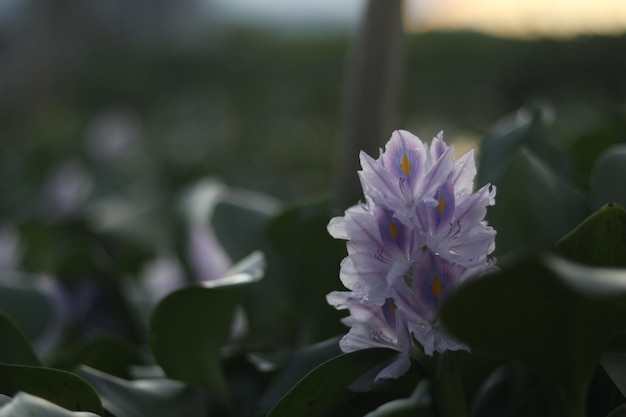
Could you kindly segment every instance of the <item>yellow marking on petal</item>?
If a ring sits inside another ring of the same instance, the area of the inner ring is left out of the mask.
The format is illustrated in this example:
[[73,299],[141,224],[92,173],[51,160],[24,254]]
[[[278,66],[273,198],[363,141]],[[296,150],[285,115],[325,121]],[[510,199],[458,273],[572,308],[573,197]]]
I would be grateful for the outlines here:
[[394,224],[392,220],[390,220],[389,223],[389,231],[392,237],[392,238],[397,240],[398,236],[398,229],[396,225]]
[[407,176],[410,174],[411,168],[411,163],[408,158],[406,154],[404,154],[401,165],[402,170]]
[[395,317],[396,313],[397,307],[392,299],[389,299],[389,309],[392,315]]
[[445,209],[446,202],[445,201],[443,194],[442,194],[439,199],[438,212],[440,216],[442,215]]
[[435,297],[439,297],[440,294],[443,288],[442,284],[439,279],[438,276],[434,275],[433,280],[431,285],[431,289]]

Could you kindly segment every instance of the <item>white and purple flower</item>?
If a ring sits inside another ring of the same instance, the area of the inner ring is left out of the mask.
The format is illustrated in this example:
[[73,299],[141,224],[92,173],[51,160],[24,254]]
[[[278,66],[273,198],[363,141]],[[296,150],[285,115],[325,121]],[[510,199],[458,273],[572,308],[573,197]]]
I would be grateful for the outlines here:
[[338,309],[347,309],[351,315],[343,320],[351,329],[341,342],[341,349],[346,352],[370,347],[385,346],[401,352],[397,360],[380,372],[376,379],[398,377],[408,370],[411,358],[419,349],[428,355],[449,350],[470,349],[448,335],[438,322],[437,307],[441,300],[467,278],[494,268],[489,256],[495,248],[495,230],[484,221],[488,205],[495,204],[495,187],[487,185],[473,192],[476,171],[472,150],[455,161],[453,147],[444,144],[442,132],[428,145],[407,131],[395,131],[377,160],[362,152],[360,156],[362,169],[359,173],[366,201],[347,209],[344,216],[333,218],[328,225],[328,231],[335,238],[347,240],[348,255],[341,263],[340,280],[349,291],[335,291],[327,296],[328,302]]

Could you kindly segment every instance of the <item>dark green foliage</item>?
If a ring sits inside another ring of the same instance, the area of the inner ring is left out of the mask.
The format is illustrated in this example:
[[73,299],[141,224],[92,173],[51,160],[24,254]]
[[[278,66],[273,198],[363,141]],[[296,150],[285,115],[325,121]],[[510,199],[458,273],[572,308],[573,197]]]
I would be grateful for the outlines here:
[[393,353],[392,351],[376,349],[368,349],[340,355],[324,363],[309,373],[280,401],[274,406],[267,417],[294,416],[292,415],[306,416],[334,415],[333,411],[342,401],[346,401],[349,391],[348,386],[371,368],[390,357]]
[[0,313],[0,338],[3,342],[0,346],[0,362],[23,365],[40,365],[39,360],[22,332],[10,318],[3,313]]
[[[24,334],[31,342],[42,335],[52,323],[52,318],[55,313],[50,299],[40,292],[33,288],[14,286],[0,286],[0,309],[3,321],[8,327],[10,319],[14,320]],[[26,281],[27,277],[18,275],[19,279],[20,278]],[[8,274],[6,274],[5,279],[7,278]]]
[[45,399],[69,410],[93,412],[97,414],[102,414],[102,407],[100,399],[91,386],[81,378],[74,374],[56,369],[32,366],[0,364],[0,388],[2,393],[12,395],[22,391]]
[[589,265],[611,267],[626,267],[626,212],[621,206],[612,203],[603,207],[583,221],[573,231],[557,242],[557,249],[565,256],[571,260]]
[[337,334],[345,329],[339,322],[340,314],[326,303],[325,297],[330,291],[343,289],[337,278],[338,266],[345,254],[344,244],[332,238],[325,229],[332,216],[328,203],[323,202],[289,209],[277,217],[269,224],[268,235],[282,256],[289,276],[299,278],[291,283],[293,291],[291,295],[299,310],[298,333],[296,337],[299,343],[307,344],[320,341]]
[[158,417],[192,417],[206,414],[206,406],[199,390],[187,386],[179,382],[161,378],[154,378],[129,381],[112,376],[108,374],[99,372],[88,367],[81,367],[77,373],[91,383],[102,399],[105,409],[117,416],[140,417],[147,415]]
[[[111,44],[86,46],[84,59],[70,60],[59,70],[71,83],[27,110],[1,96],[0,220],[19,236],[16,272],[0,264],[0,417],[13,405],[48,416],[69,416],[70,410],[88,410],[103,416],[218,416],[521,417],[617,417],[625,414],[626,372],[626,278],[625,117],[617,106],[623,104],[626,37],[588,37],[564,41],[499,39],[472,33],[427,33],[408,37],[402,110],[396,127],[413,130],[425,140],[443,128],[448,138],[481,136],[478,186],[489,182],[497,187],[496,205],[488,210],[487,220],[497,230],[496,257],[499,272],[470,281],[442,305],[441,318],[451,332],[470,344],[472,352],[416,357],[409,372],[400,379],[373,383],[372,378],[397,352],[369,349],[342,355],[337,342],[348,330],[324,296],[340,289],[339,264],[346,254],[345,243],[331,238],[325,229],[332,216],[342,213],[326,203],[294,203],[326,195],[330,187],[348,38],[280,39],[239,31],[215,45],[182,51]],[[94,117],[114,105],[136,118],[142,128],[132,145],[112,160],[93,153],[87,142]],[[251,264],[233,274],[204,283],[188,257],[190,232],[199,225],[211,227],[234,263],[251,254]],[[59,213],[46,197],[49,176],[67,161],[83,166],[92,186],[89,195],[72,213]],[[166,294],[153,297],[142,279],[146,263],[162,256],[182,267],[182,280]],[[186,197],[205,181],[218,182],[224,193],[195,218],[185,206]],[[532,104],[489,129],[494,120],[527,104]],[[66,413],[18,391],[29,393],[68,409]],[[39,273],[47,273],[55,288],[40,286]],[[51,329],[53,343],[41,343]],[[236,187],[268,193],[284,201]]]
[[591,177],[590,185],[591,191],[591,199],[593,207],[597,208],[605,204],[616,203],[626,207],[626,191],[621,184],[622,179],[626,177],[626,145],[621,144],[609,148],[599,156],[595,164]]
[[151,348],[157,362],[169,376],[209,390],[231,408],[232,405],[220,363],[219,349],[225,346],[228,341],[235,307],[239,298],[239,291],[235,289],[212,289],[196,287],[190,287],[173,293],[163,300],[154,311],[151,321]]

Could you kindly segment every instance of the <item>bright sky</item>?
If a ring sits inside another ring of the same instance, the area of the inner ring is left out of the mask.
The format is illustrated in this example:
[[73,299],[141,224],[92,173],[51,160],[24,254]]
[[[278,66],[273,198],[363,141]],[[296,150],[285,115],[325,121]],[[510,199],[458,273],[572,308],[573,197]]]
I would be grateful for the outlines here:
[[618,33],[626,31],[626,0],[405,0],[405,14],[406,29],[412,31],[435,29],[447,29],[470,28],[507,36],[534,36],[539,35],[564,36],[585,33]]
[[[405,0],[405,28],[409,31],[418,31],[434,29],[474,29],[507,36],[533,36],[538,35],[561,36],[574,35],[582,33],[618,33],[626,31],[626,0]],[[231,19],[255,22],[280,29],[304,28],[336,26],[343,27],[354,27],[361,17],[368,0],[327,0],[305,1],[283,0],[205,0],[217,6]]]

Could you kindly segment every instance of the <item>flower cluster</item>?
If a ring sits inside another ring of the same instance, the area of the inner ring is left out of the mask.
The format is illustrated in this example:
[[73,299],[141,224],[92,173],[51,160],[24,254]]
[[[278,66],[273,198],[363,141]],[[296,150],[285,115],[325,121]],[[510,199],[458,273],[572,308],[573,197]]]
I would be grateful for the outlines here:
[[495,230],[484,221],[487,206],[495,204],[495,187],[486,185],[473,193],[476,171],[472,150],[455,161],[453,147],[445,144],[441,133],[428,145],[407,131],[395,131],[377,160],[362,152],[360,156],[362,169],[359,173],[366,202],[347,209],[344,216],[333,218],[328,225],[328,231],[335,238],[347,240],[348,255],[341,263],[340,278],[344,286],[351,291],[334,291],[327,296],[328,302],[338,309],[347,309],[351,314],[343,320],[351,329],[340,341],[341,349],[346,352],[372,347],[390,347],[401,353],[396,360],[378,374],[377,379],[398,377],[410,368],[410,357],[421,350],[427,354],[468,348],[445,333],[438,322],[436,311],[439,302],[464,280],[494,267],[488,255],[495,249]]

